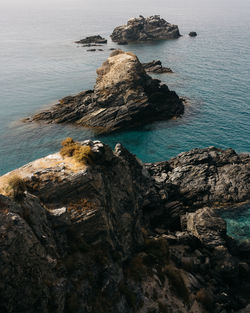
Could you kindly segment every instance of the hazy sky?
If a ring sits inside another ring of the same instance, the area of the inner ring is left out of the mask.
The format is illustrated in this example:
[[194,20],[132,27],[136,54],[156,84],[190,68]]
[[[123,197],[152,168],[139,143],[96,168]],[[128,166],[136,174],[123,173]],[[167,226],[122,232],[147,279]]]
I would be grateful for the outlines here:
[[218,6],[228,4],[228,7],[238,6],[242,4],[250,6],[250,1],[248,0],[205,0],[132,0],[73,0],[0,0],[0,6],[2,7],[6,6],[7,7],[16,6],[20,7],[27,6],[33,6],[31,7],[40,6],[52,6],[50,7],[61,5],[59,6],[70,5],[68,6],[77,5],[92,4],[94,3],[103,6],[107,6],[111,4],[118,6],[120,4],[129,3],[127,4],[133,3],[136,5],[141,3],[144,7],[148,3],[155,4],[156,7],[158,3],[164,3],[168,5],[174,6],[177,2],[178,4],[182,3],[184,7],[185,6],[192,6],[192,5],[204,7],[210,7],[214,5]]

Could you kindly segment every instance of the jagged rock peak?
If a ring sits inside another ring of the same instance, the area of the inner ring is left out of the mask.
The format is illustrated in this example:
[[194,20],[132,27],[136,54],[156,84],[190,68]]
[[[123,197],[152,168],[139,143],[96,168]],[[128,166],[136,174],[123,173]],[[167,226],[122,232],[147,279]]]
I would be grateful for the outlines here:
[[115,42],[122,42],[145,41],[166,39],[172,39],[180,37],[179,26],[171,24],[165,20],[159,17],[161,15],[156,15],[145,18],[140,15],[139,18],[132,18],[128,20],[127,25],[124,25],[116,27],[111,35],[111,39]]

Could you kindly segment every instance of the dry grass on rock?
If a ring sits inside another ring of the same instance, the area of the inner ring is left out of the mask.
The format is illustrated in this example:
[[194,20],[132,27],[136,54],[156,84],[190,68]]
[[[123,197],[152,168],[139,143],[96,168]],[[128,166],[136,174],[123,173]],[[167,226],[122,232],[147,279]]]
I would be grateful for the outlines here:
[[72,138],[69,137],[64,140],[61,142],[62,147],[60,151],[61,156],[64,157],[70,157],[74,159],[75,161],[84,165],[93,163],[93,154],[90,146],[84,146],[79,143],[75,142]]
[[24,181],[20,176],[16,175],[11,175],[7,180],[5,183],[5,185],[1,188],[0,192],[6,196],[13,198],[16,200],[21,200],[23,197],[26,190],[26,185]]

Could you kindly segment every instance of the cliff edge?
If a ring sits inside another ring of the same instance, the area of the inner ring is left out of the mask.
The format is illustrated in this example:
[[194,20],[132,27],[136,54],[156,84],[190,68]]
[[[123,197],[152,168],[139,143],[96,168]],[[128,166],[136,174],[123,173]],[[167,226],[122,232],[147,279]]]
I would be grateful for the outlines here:
[[145,165],[118,143],[113,151],[107,146],[98,141],[86,141],[79,144],[67,139],[63,151],[31,163],[0,178],[1,193],[0,198],[0,312],[5,313],[32,313],[109,312],[113,313],[178,312],[184,313],[235,312],[248,312],[250,277],[249,243],[239,243],[226,235],[226,222],[215,213],[214,206],[230,205],[249,200],[249,154],[236,154],[233,150],[223,150],[212,147],[205,149],[197,149],[184,153],[169,161]]

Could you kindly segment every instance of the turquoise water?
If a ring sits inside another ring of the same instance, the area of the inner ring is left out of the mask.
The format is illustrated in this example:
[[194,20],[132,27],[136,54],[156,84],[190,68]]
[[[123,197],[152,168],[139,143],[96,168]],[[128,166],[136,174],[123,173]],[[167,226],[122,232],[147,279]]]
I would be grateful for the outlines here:
[[[153,59],[161,59],[164,65],[171,67],[176,73],[158,76],[172,89],[177,91],[179,95],[188,97],[192,103],[186,108],[186,113],[181,119],[153,124],[139,130],[101,137],[103,141],[113,146],[119,141],[144,161],[161,161],[174,156],[179,153],[193,148],[213,145],[224,148],[231,147],[240,152],[250,152],[250,108],[250,4],[249,0],[230,1],[180,0],[125,0],[59,0],[30,1],[26,0],[1,0],[0,7],[0,139],[0,175],[28,162],[58,150],[62,139],[68,136],[81,140],[95,137],[91,132],[70,126],[52,125],[24,124],[19,120],[29,115],[65,96],[90,88],[94,85],[96,77],[95,71],[108,56],[110,47],[117,47],[109,40],[105,51],[92,53],[81,47],[77,47],[73,42],[88,35],[97,34],[108,37],[114,27],[126,22],[128,18],[141,14],[145,16],[159,14],[170,22],[178,24],[183,37],[177,40],[124,46],[122,48],[136,53],[141,61],[147,62]],[[190,38],[187,34],[193,30],[198,32],[198,38]]]
[[227,225],[227,231],[228,235],[240,241],[250,239],[250,206],[248,205],[241,208],[233,208],[222,213],[221,216],[226,221]]

